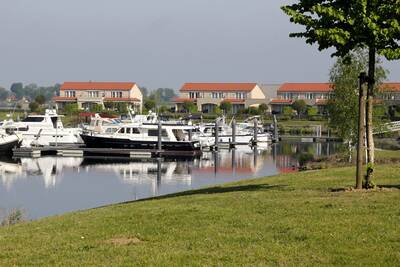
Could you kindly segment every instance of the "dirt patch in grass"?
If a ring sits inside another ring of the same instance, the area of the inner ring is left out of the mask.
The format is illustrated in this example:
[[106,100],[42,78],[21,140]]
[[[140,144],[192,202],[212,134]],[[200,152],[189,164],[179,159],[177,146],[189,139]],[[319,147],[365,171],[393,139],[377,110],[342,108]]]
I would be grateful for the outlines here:
[[400,186],[395,185],[391,186],[390,185],[388,186],[379,186],[373,189],[357,189],[353,187],[341,188],[330,188],[330,191],[333,192],[357,192],[364,193],[373,192],[377,192],[384,191],[382,192],[394,191],[398,191],[400,190]]
[[105,243],[110,244],[117,246],[126,246],[136,244],[138,244],[142,242],[139,238],[135,237],[116,237],[105,241]]

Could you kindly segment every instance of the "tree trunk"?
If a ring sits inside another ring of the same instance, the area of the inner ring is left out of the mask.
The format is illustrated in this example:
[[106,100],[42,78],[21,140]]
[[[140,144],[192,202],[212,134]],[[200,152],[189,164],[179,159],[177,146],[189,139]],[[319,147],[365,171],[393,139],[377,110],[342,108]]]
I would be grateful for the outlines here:
[[357,159],[356,182],[356,189],[362,189],[363,173],[363,169],[365,145],[364,143],[365,141],[364,136],[365,138],[365,95],[366,95],[364,83],[366,74],[361,72],[359,79],[360,79],[359,84],[359,103],[358,126],[358,130],[357,153]]
[[366,126],[367,148],[367,161],[368,165],[367,176],[367,182],[372,180],[375,151],[373,135],[373,101],[374,97],[375,75],[376,51],[374,47],[369,47],[369,56],[368,79],[367,101],[366,106]]

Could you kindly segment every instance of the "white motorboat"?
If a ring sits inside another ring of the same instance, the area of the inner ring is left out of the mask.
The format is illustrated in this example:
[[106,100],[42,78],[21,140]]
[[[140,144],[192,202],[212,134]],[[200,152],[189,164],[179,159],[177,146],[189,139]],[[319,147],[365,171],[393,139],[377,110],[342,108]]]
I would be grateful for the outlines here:
[[66,144],[74,144],[83,143],[80,137],[81,129],[77,128],[64,128],[60,118],[61,116],[57,114],[55,110],[47,109],[44,115],[30,115],[21,121],[19,122],[9,121],[5,121],[1,127],[9,134],[13,133],[19,136],[22,140],[21,146],[25,147],[36,146],[63,145]]
[[[237,145],[251,145],[254,141],[254,126],[252,126],[248,123],[238,123],[236,129],[235,139]],[[225,123],[224,119],[222,118],[219,123],[218,130],[218,139],[219,143],[226,144],[233,142],[233,137],[232,126]],[[260,146],[268,146],[268,143],[271,142],[271,138],[270,134],[263,131],[263,128],[258,125],[257,128],[257,144]],[[199,126],[199,131],[205,136],[209,138],[215,138],[215,123],[211,124],[204,124]]]

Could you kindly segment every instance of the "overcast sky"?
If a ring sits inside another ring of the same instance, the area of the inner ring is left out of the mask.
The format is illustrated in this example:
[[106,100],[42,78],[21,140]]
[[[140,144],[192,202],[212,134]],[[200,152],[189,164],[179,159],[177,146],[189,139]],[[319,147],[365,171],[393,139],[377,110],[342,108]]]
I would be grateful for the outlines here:
[[[9,87],[12,82],[36,83],[40,85],[46,85],[68,81],[133,81],[150,88],[167,87],[178,88],[183,82],[245,82],[276,83],[288,81],[309,82],[327,81],[329,69],[333,63],[329,51],[320,53],[315,47],[307,46],[303,40],[289,38],[287,33],[298,30],[278,8],[289,1],[269,0],[92,0],[2,0],[0,6],[0,86]],[[400,81],[400,61],[384,63],[391,73],[389,79],[393,81]]]

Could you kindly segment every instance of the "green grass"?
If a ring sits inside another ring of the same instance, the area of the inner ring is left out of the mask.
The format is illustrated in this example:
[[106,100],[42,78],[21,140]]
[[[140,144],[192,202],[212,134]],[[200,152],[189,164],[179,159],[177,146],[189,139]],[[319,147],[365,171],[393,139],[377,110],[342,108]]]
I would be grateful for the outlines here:
[[0,228],[0,266],[146,266],[158,265],[165,266],[188,265],[200,266],[219,265],[237,266],[279,265],[286,266],[341,265],[400,266],[400,186],[399,165],[386,165],[377,167],[376,175],[378,184],[388,186],[383,190],[368,192],[335,192],[331,190],[354,185],[354,168],[343,168],[290,174],[241,182],[174,195],[157,199],[116,205],[58,216],[12,226]]
[[[12,112],[0,111],[0,121],[2,121],[6,119],[13,118],[11,119],[16,120],[18,117],[18,115],[20,119],[24,118],[24,113],[22,112]],[[10,118],[9,116],[8,118],[8,114],[11,114]]]

